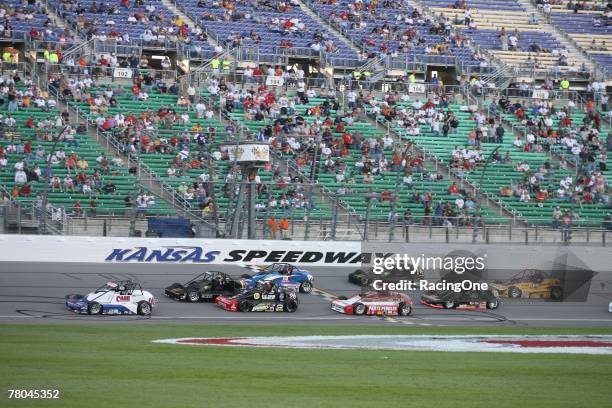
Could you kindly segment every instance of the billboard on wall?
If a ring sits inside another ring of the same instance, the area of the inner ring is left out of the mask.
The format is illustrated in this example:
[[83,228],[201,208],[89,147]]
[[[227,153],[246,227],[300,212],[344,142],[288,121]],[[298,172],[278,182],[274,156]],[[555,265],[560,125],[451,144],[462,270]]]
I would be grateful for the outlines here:
[[27,262],[115,263],[143,263],[224,264],[268,264],[278,262],[284,262],[300,265],[326,266],[324,265],[351,266],[360,265],[363,259],[369,261],[375,254],[361,254],[360,242],[339,242],[251,240],[182,239],[170,238],[125,238],[99,237],[16,235],[0,235],[0,259],[4,261]]

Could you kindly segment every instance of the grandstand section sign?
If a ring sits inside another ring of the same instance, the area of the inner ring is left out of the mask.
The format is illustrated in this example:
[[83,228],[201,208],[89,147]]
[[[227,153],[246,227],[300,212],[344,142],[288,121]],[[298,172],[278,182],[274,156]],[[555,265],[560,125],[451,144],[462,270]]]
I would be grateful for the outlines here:
[[269,86],[283,86],[284,84],[284,80],[282,77],[274,76],[268,76],[266,79],[266,85]]
[[549,97],[549,92],[548,90],[538,89],[534,89],[533,92],[532,97],[535,99],[548,99]]
[[133,72],[131,68],[119,68],[119,67],[114,69],[113,76],[115,78],[123,78],[128,79],[132,78]]
[[409,84],[409,93],[424,93],[426,92],[426,88],[425,84],[419,83],[413,83]]

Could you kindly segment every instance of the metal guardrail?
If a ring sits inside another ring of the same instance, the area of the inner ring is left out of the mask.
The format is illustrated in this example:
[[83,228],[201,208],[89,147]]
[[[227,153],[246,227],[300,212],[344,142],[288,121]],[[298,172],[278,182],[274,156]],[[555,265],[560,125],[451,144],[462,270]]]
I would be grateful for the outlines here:
[[[510,243],[548,245],[610,246],[612,239],[612,228],[584,227],[575,224],[568,226],[546,226],[526,227],[509,224],[496,224],[482,223],[466,226],[439,226],[432,224],[433,216],[425,223],[422,217],[415,217],[411,220],[384,221],[368,220],[356,221],[350,217],[337,217],[333,226],[330,218],[310,215],[304,210],[299,214],[288,211],[284,214],[288,217],[289,229],[285,231],[273,232],[269,228],[270,213],[262,212],[256,214],[256,239],[328,240],[353,241],[422,243],[475,243],[496,245]],[[79,214],[74,214],[72,209],[63,209],[54,213],[37,213],[32,203],[23,202],[17,206],[0,206],[0,216],[4,219],[5,227],[11,228],[20,233],[28,229],[38,229],[41,223],[40,216],[48,217],[45,222],[49,232],[60,235],[114,236],[132,236],[134,231],[134,222],[146,222],[147,218],[159,216],[144,213],[138,217],[136,207],[104,207],[112,215],[95,213],[88,205],[81,206]],[[240,231],[239,238],[246,238],[245,231]],[[220,229],[227,220],[221,220]],[[110,233],[113,228],[118,232]],[[59,220],[56,214],[62,214]]]

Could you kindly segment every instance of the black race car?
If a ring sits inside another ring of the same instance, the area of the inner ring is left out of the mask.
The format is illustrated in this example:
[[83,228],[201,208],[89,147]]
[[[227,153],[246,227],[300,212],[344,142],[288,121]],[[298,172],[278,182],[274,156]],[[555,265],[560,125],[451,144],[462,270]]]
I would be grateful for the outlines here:
[[217,271],[207,271],[197,276],[184,284],[174,283],[165,289],[165,295],[176,300],[185,300],[195,302],[202,300],[207,301],[213,301],[219,296],[232,296],[241,292],[244,288],[244,283],[240,280],[235,280],[225,273]]
[[349,282],[361,286],[370,286],[374,280],[381,280],[386,283],[395,283],[401,280],[417,281],[423,278],[423,272],[421,268],[413,273],[412,274],[413,268],[402,269],[400,268],[388,269],[390,270],[385,269],[382,274],[375,274],[372,267],[366,268],[358,269],[348,275]]
[[499,298],[495,290],[488,289],[486,290],[463,290],[459,292],[451,291],[426,291],[421,297],[421,303],[427,306],[434,308],[455,309],[455,308],[472,310],[479,309],[497,309],[499,306]]
[[215,301],[217,305],[227,311],[238,312],[253,312],[257,311],[274,312],[296,312],[299,304],[296,291],[294,289],[277,286],[274,282],[269,281],[267,282],[258,282],[255,287],[232,297],[218,296]]

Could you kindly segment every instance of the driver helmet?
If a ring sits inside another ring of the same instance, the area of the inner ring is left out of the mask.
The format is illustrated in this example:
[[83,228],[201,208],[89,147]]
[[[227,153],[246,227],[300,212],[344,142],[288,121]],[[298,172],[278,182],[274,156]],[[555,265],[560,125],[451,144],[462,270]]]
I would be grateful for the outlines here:
[[269,281],[264,283],[264,293],[270,293],[272,290],[274,285],[273,282]]

